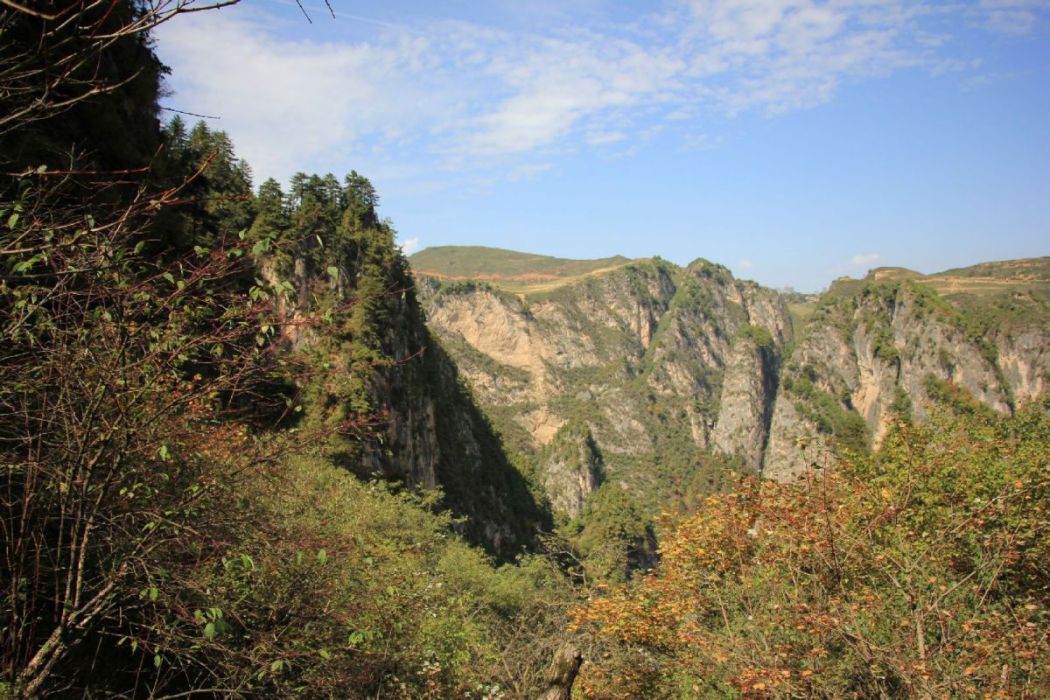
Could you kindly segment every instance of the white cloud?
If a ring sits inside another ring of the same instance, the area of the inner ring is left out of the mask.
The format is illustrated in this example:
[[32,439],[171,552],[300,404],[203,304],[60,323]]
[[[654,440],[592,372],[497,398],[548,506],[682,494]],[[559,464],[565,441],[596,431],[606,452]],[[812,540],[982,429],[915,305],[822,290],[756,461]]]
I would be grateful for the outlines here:
[[242,20],[223,12],[188,16],[161,26],[158,35],[162,58],[175,67],[178,92],[165,102],[184,110],[221,116],[213,126],[230,132],[239,151],[263,177],[272,175],[284,178],[296,170],[306,169],[320,159],[328,162],[365,148],[365,142],[393,144],[416,135],[441,119],[448,104],[459,98],[454,86],[428,93],[442,79],[427,39],[403,32],[390,31],[387,41],[372,43],[321,43],[276,39],[260,24]]
[[742,271],[753,269],[754,265],[750,259],[745,258],[741,258],[737,264],[737,268]]
[[627,134],[621,131],[607,130],[595,130],[587,133],[585,139],[588,144],[595,145],[601,145],[615,143],[627,139]]
[[420,242],[418,236],[404,240],[403,242],[399,242],[400,247],[404,255],[407,256],[411,255],[420,249]]
[[1035,26],[1039,20],[1041,15],[1050,11],[1050,3],[1046,0],[979,0],[979,11],[983,14],[984,24],[991,31],[1008,34],[1020,35],[1029,33]]
[[442,21],[407,28],[375,22],[370,39],[333,42],[298,41],[282,37],[279,26],[256,8],[249,14],[234,10],[181,17],[157,30],[160,56],[174,68],[172,107],[223,117],[215,126],[230,132],[239,150],[261,176],[285,177],[299,169],[326,169],[371,156],[388,163],[402,155],[421,171],[482,170],[511,174],[566,150],[623,142],[625,153],[644,141],[644,134],[663,128],[686,148],[710,147],[719,138],[696,134],[706,117],[758,111],[773,114],[811,107],[830,100],[843,84],[916,67],[931,71],[971,69],[943,52],[945,24],[937,20],[950,12],[1002,31],[1028,31],[1047,8],[1049,0],[978,0],[967,5],[911,0],[667,0],[661,9],[636,16],[633,22],[596,31],[571,27],[562,19],[541,31],[508,31],[461,21]]
[[[506,54],[498,47],[486,73],[509,92],[471,120],[470,135],[459,145],[472,156],[488,156],[531,151],[554,144],[572,132],[581,122],[590,123],[637,106],[647,100],[658,99],[656,95],[684,65],[676,58],[646,49],[633,42],[611,40],[607,37],[585,33],[579,33],[558,39],[531,37],[511,39]],[[609,143],[600,137],[617,133],[600,127],[589,133],[599,135],[595,143]]]
[[555,164],[548,162],[539,162],[535,163],[528,163],[518,166],[506,174],[512,180],[532,180],[543,174],[551,171],[555,169]]
[[877,253],[868,253],[864,254],[857,254],[850,257],[848,261],[850,266],[863,268],[871,265],[877,262],[882,257]]

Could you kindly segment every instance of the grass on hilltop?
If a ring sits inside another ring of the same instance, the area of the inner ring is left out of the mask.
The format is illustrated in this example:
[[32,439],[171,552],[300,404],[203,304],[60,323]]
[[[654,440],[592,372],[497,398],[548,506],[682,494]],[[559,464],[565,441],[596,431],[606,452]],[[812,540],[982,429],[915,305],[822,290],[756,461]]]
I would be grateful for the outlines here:
[[524,294],[550,290],[586,277],[622,267],[634,261],[622,256],[585,260],[566,259],[480,246],[439,246],[425,249],[411,256],[409,261],[415,273],[451,282],[469,280],[483,281],[501,290],[513,293]]

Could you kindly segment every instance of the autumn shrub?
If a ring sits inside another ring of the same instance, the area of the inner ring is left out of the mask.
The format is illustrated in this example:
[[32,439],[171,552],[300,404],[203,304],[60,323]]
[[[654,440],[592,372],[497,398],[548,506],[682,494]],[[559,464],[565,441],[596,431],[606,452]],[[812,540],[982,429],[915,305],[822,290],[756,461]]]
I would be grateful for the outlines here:
[[606,659],[585,665],[581,683],[584,697],[1047,697],[1050,687],[1046,658],[1050,658],[1050,467],[1048,461],[1050,419],[1044,406],[1031,406],[1013,419],[942,411],[924,426],[897,425],[876,456],[810,473],[797,485],[744,480],[735,492],[711,497],[697,513],[667,527],[656,573],[595,598],[574,612],[574,623],[607,647]]

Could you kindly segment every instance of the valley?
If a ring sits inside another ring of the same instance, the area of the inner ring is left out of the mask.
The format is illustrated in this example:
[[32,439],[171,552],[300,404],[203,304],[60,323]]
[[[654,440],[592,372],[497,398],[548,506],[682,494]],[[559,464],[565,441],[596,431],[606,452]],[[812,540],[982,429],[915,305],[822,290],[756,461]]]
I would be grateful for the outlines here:
[[[744,231],[746,243],[778,256],[762,215],[811,246],[786,241],[794,254],[843,237],[834,215],[863,228],[890,209],[897,176],[833,193],[851,201],[868,189],[880,198],[851,212],[828,199],[827,173],[879,172],[881,153],[806,176],[790,148],[747,147],[763,165],[719,159],[741,144],[679,131],[719,94],[734,115],[744,95],[695,77],[733,65],[768,109],[772,135],[781,95],[806,95],[802,83],[771,92],[751,83],[803,55],[838,56],[822,44],[846,26],[879,67],[821,77],[818,93],[902,58],[909,41],[885,29],[913,15],[879,3],[780,7],[728,3],[668,43],[657,37],[719,3],[669,6],[609,33],[612,20],[548,34],[484,29],[452,16],[411,27],[308,3],[254,5],[227,24],[237,0],[0,5],[0,698],[272,698],[469,700],[1050,698],[1050,257],[995,261],[926,275],[900,266],[837,279],[818,295],[774,290],[699,256],[687,265],[653,257],[574,260],[488,246],[434,246],[406,255],[435,225],[486,230],[485,241],[660,230],[704,243],[688,253],[736,260],[717,246]],[[224,127],[171,86],[158,46],[188,48],[191,91],[216,77]],[[346,158],[375,169],[393,199],[426,223],[400,234],[381,208],[378,188]],[[941,40],[920,20],[922,57],[933,56]],[[775,70],[744,59],[776,44]],[[498,110],[456,122],[483,102],[481,82]],[[952,222],[928,212],[890,212],[912,222]],[[338,173],[292,172],[320,156]],[[850,267],[882,255],[838,248]],[[485,207],[504,191],[517,193],[497,216]],[[284,11],[319,32],[299,40]],[[640,130],[630,112],[675,126]],[[734,42],[715,33],[767,27]],[[886,230],[885,243],[906,240],[912,230]],[[974,34],[977,9],[955,22]]]

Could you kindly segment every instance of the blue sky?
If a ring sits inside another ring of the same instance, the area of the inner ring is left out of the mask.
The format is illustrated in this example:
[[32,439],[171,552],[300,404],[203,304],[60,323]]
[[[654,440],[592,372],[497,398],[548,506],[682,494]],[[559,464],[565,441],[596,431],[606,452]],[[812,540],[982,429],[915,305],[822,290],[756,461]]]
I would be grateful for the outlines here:
[[839,275],[862,275],[870,266],[900,265],[927,272],[983,261],[1050,254],[1050,1],[788,0],[669,0],[662,2],[587,0],[388,2],[331,0],[335,19],[321,1],[304,0],[310,23],[292,0],[247,0],[231,8],[175,18],[156,32],[158,54],[172,69],[166,107],[221,117],[210,124],[229,133],[259,182],[271,176],[283,182],[295,171],[346,173],[353,168],[372,179],[407,251],[435,245],[488,245],[566,257],[659,256],[684,264],[700,256],[729,266],[738,276],[814,292]]

